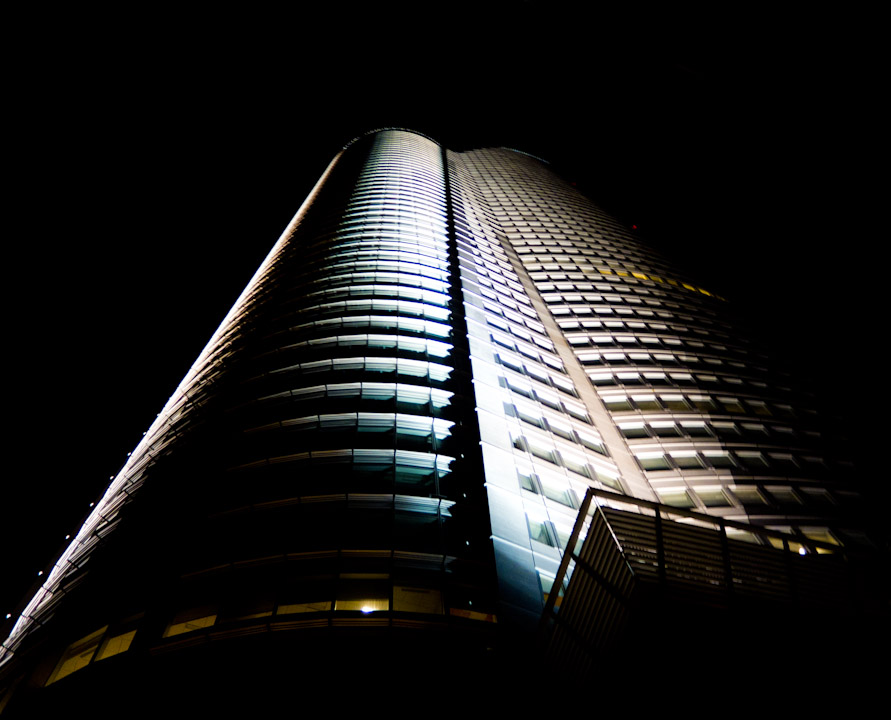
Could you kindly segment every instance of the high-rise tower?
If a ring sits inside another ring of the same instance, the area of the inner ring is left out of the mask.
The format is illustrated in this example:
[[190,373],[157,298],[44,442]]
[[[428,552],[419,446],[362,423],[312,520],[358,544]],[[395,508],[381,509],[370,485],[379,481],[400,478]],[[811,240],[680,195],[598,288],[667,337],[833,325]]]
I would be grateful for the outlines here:
[[[362,136],[339,153],[91,515],[17,620],[0,656],[7,700],[59,704],[78,692],[129,691],[148,676],[157,684],[189,669],[201,684],[237,676],[249,685],[276,668],[284,677],[344,653],[391,661],[411,649],[417,676],[458,656],[481,667],[499,632],[535,628],[554,583],[582,500],[590,487],[600,491],[600,503],[646,510],[654,504],[727,519],[724,537],[809,553],[828,552],[862,539],[862,530],[846,511],[859,500],[846,470],[827,455],[810,402],[732,325],[723,298],[681,274],[532,156],[505,149],[451,152],[413,131],[387,130]],[[376,667],[375,678],[395,670]]]

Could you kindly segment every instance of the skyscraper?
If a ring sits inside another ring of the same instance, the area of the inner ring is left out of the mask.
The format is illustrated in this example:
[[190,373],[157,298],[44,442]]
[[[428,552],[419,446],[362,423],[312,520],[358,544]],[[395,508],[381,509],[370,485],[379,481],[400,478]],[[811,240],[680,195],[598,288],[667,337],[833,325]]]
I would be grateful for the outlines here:
[[2,650],[5,696],[15,702],[61,703],[72,694],[134,688],[141,677],[170,678],[188,669],[205,684],[251,659],[238,673],[305,670],[341,652],[391,659],[407,652],[436,668],[461,656],[473,667],[485,666],[490,648],[534,629],[561,573],[560,564],[587,489],[596,488],[604,505],[633,506],[636,500],[728,519],[725,536],[757,544],[775,542],[807,555],[863,541],[849,469],[827,453],[811,403],[733,324],[725,300],[676,270],[537,159],[507,148],[453,153],[418,133],[388,129],[360,137],[338,154],[91,515],[17,620]]

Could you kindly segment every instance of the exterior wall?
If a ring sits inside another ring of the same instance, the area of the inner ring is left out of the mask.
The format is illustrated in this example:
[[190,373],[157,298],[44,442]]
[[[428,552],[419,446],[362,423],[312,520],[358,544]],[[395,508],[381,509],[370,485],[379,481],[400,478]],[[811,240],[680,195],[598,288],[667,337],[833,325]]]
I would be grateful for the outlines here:
[[[850,465],[838,464],[829,456],[811,397],[795,388],[794,377],[778,372],[733,316],[727,302],[678,271],[535,158],[504,148],[453,154],[453,163],[466,199],[469,244],[474,246],[461,270],[468,312],[474,370],[497,556],[514,584],[525,567],[527,599],[533,592],[536,573],[546,594],[552,566],[568,535],[566,522],[587,485],[793,533],[803,551],[808,542],[855,543],[861,540]],[[731,528],[731,536],[757,543],[756,535]]]
[[2,651],[4,662],[44,641],[43,655],[63,658],[41,676],[51,684],[107,656],[99,647],[127,645],[129,655],[244,631],[270,633],[325,626],[449,628],[453,632],[491,632],[496,614],[494,571],[473,407],[465,400],[470,375],[460,302],[454,311],[456,289],[442,150],[432,141],[414,133],[394,131],[360,137],[337,157],[64,555],[16,624]]

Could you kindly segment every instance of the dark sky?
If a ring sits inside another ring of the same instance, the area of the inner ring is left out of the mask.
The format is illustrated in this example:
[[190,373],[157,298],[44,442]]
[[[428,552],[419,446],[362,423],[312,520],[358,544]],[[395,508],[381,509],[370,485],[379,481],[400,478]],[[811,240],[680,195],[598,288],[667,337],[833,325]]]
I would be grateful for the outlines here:
[[[878,101],[867,18],[677,18],[622,19],[553,10],[530,3],[491,4],[485,13],[453,7],[449,13],[385,10],[335,17],[135,17],[98,18],[25,19],[17,30],[20,52],[7,93],[7,199],[8,354],[7,467],[2,488],[0,612],[11,611],[40,570],[47,567],[141,437],[334,154],[351,138],[372,127],[399,126],[419,129],[455,149],[506,144],[544,157],[607,208],[640,226],[642,235],[689,268],[700,282],[745,306],[786,359],[819,382],[826,403],[850,424],[862,423],[871,403],[863,395],[876,343],[865,331],[880,305],[876,247],[882,234],[868,170],[878,161]],[[858,451],[869,462],[869,435]]]

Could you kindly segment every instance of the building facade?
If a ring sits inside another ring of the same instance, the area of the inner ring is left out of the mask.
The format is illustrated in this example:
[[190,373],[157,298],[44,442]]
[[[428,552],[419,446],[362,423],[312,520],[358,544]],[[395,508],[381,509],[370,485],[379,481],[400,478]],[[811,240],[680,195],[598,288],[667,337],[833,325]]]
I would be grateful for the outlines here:
[[415,132],[387,129],[358,138],[338,154],[87,521],[14,622],[0,654],[8,702],[60,702],[77,688],[133,687],[133,669],[166,664],[178,672],[202,658],[218,677],[250,648],[276,658],[356,649],[355,637],[400,654],[409,646],[422,657],[484,657],[503,635],[535,628],[561,574],[560,564],[587,489],[596,488],[602,505],[624,507],[622,497],[727,519],[731,538],[815,555],[863,541],[849,467],[827,456],[813,404],[734,324],[724,300],[679,272],[537,159],[507,148],[454,152]]

